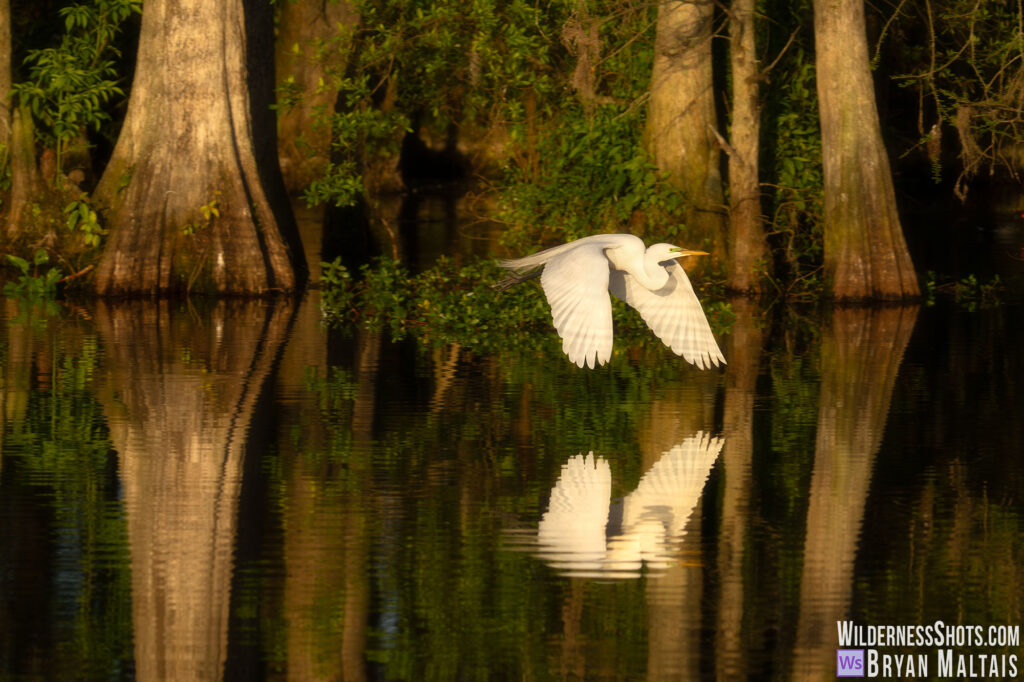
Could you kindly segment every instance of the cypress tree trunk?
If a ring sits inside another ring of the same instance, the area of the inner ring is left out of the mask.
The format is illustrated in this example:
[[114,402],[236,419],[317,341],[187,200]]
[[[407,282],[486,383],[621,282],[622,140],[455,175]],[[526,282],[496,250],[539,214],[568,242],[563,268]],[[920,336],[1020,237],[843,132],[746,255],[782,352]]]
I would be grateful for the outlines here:
[[723,197],[718,146],[714,132],[716,121],[713,93],[711,44],[714,3],[710,0],[695,0],[690,2],[670,1],[659,4],[646,139],[647,148],[658,168],[668,172],[674,184],[685,193],[691,206],[684,218],[693,240],[718,251],[724,244]]
[[[301,94],[293,105],[282,110],[278,118],[278,154],[287,189],[292,193],[301,193],[312,181],[321,177],[330,157],[331,127],[327,117],[333,112],[338,91],[329,85],[328,65],[333,72],[344,72],[353,36],[339,35],[342,30],[352,31],[359,25],[360,17],[354,6],[345,0],[322,2],[303,0],[281,3],[275,47],[275,58],[278,86],[294,87]],[[337,39],[337,47],[321,52],[321,43],[330,44],[331,39]]]
[[882,139],[868,57],[863,0],[814,0],[818,95],[820,103],[825,192],[825,271],[835,299],[898,299],[918,296],[920,292],[899,221],[889,162]]
[[754,27],[755,0],[734,0],[730,8],[730,52],[732,75],[732,100],[731,151],[728,165],[730,196],[729,229],[729,288],[738,291],[750,291],[758,288],[758,265],[767,263],[767,250],[762,223],[758,166],[760,115],[758,103],[758,71]]
[[30,109],[25,105],[14,110],[11,116],[10,144],[11,190],[7,216],[6,235],[8,242],[22,237],[27,231],[25,210],[34,202],[40,202],[46,195],[45,186],[40,175],[36,160],[34,125]]
[[261,0],[147,0],[143,14],[137,65],[126,119],[110,162],[95,192],[99,204],[105,209],[110,235],[97,269],[96,286],[100,294],[150,294],[194,291],[206,293],[257,294],[296,288],[305,268],[294,256],[301,253],[277,164],[274,118],[269,109],[273,72],[265,67],[270,38],[269,5]]

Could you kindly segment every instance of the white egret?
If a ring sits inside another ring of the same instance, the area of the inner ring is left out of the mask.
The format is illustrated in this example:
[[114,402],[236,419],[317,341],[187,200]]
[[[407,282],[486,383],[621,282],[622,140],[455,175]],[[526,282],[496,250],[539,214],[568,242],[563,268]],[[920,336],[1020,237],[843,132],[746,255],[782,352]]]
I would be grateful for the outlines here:
[[678,355],[702,369],[726,364],[696,294],[677,258],[707,254],[663,243],[646,247],[640,238],[627,234],[600,234],[586,237],[518,259],[500,261],[501,266],[520,273],[499,284],[502,289],[538,275],[529,271],[542,266],[541,284],[551,309],[554,325],[563,342],[563,350],[578,367],[602,365],[610,359],[613,339],[610,292],[636,309],[653,332]]

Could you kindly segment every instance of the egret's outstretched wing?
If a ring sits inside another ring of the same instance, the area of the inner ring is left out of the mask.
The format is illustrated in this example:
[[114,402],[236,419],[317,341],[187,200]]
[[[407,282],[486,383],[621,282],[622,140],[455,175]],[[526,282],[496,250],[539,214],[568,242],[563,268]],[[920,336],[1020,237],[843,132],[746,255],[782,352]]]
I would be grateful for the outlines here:
[[540,522],[538,530],[538,542],[542,557],[563,565],[576,565],[585,564],[599,566],[606,553],[606,528],[609,516],[611,485],[611,477],[609,463],[601,457],[595,458],[592,452],[585,457],[581,454],[573,457],[563,466],[561,474],[552,491],[549,505]]
[[572,362],[580,366],[596,367],[610,360],[613,341],[611,302],[608,292],[610,267],[602,245],[594,242],[586,242],[557,254],[546,263],[541,278],[541,283],[550,306],[554,325],[563,342],[563,350]]
[[682,267],[673,261],[669,266],[669,282],[660,290],[652,291],[639,284],[632,276],[621,270],[612,270],[609,286],[611,292],[638,310],[644,320],[654,333],[678,355],[702,369],[726,363],[698,299]]

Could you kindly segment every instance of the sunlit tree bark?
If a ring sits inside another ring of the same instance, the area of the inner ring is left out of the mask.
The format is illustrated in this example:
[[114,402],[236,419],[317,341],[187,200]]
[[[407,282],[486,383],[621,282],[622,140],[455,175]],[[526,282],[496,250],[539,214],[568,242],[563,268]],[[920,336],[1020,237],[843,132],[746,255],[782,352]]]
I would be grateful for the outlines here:
[[290,193],[300,193],[313,181],[322,176],[330,157],[331,128],[329,118],[333,112],[338,94],[337,87],[332,85],[327,66],[334,72],[344,72],[347,53],[353,42],[352,32],[357,27],[360,17],[355,7],[346,0],[291,0],[281,4],[275,46],[276,77],[280,92],[297,91],[298,100],[280,111],[278,118],[278,154],[286,186]]
[[144,8],[136,68],[127,114],[115,150],[94,194],[104,210],[110,234],[97,270],[96,287],[101,294],[152,293],[179,291],[254,294],[294,288],[302,279],[301,253],[277,164],[274,117],[269,108],[273,82],[266,55],[271,49],[270,4],[256,0],[177,0],[147,0]]
[[755,42],[755,0],[734,0],[730,6],[730,46],[732,98],[730,151],[728,167],[729,177],[729,287],[736,291],[750,291],[757,288],[759,269],[767,266],[767,249],[762,222],[758,165],[760,125],[759,89],[758,85],[759,73]]
[[822,340],[820,392],[814,462],[808,507],[793,680],[820,680],[835,673],[836,622],[846,617],[852,595],[854,566],[874,460],[880,444],[900,363],[916,321],[917,307],[896,307],[879,309],[837,308]]
[[703,245],[719,251],[724,245],[724,203],[719,162],[720,153],[714,131],[716,120],[713,88],[711,40],[714,3],[710,0],[672,1],[659,3],[647,127],[645,132],[647,148],[658,168],[669,173],[672,182],[684,192],[690,205],[685,217],[693,247]]
[[869,65],[863,0],[814,0],[817,81],[820,109],[824,169],[825,219],[824,263],[826,276],[836,299],[898,299],[919,296],[919,287],[900,224],[888,157],[883,143]]
[[97,308],[96,321],[105,349],[104,379],[98,392],[106,414],[124,488],[132,581],[132,600],[136,676],[148,680],[221,680],[226,655],[231,581],[243,463],[255,407],[288,332],[292,306],[286,301],[268,307],[260,302],[232,300],[218,302],[207,315],[177,308],[168,302],[139,301]]
[[36,159],[34,126],[30,110],[26,105],[13,109],[11,116],[10,147],[11,192],[7,214],[6,235],[9,240],[17,239],[25,234],[28,217],[25,213],[33,202],[39,202],[45,193],[44,184],[40,175]]

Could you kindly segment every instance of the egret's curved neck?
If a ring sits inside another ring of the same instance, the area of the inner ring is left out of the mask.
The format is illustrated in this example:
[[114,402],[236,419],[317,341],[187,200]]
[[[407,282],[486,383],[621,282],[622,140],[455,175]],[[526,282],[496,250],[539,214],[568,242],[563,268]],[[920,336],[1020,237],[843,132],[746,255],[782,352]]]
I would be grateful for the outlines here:
[[634,277],[639,284],[652,291],[660,289],[667,284],[669,277],[668,270],[659,264],[658,259],[647,250],[637,254],[621,249],[609,249],[607,252],[609,259],[616,269],[624,270]]

